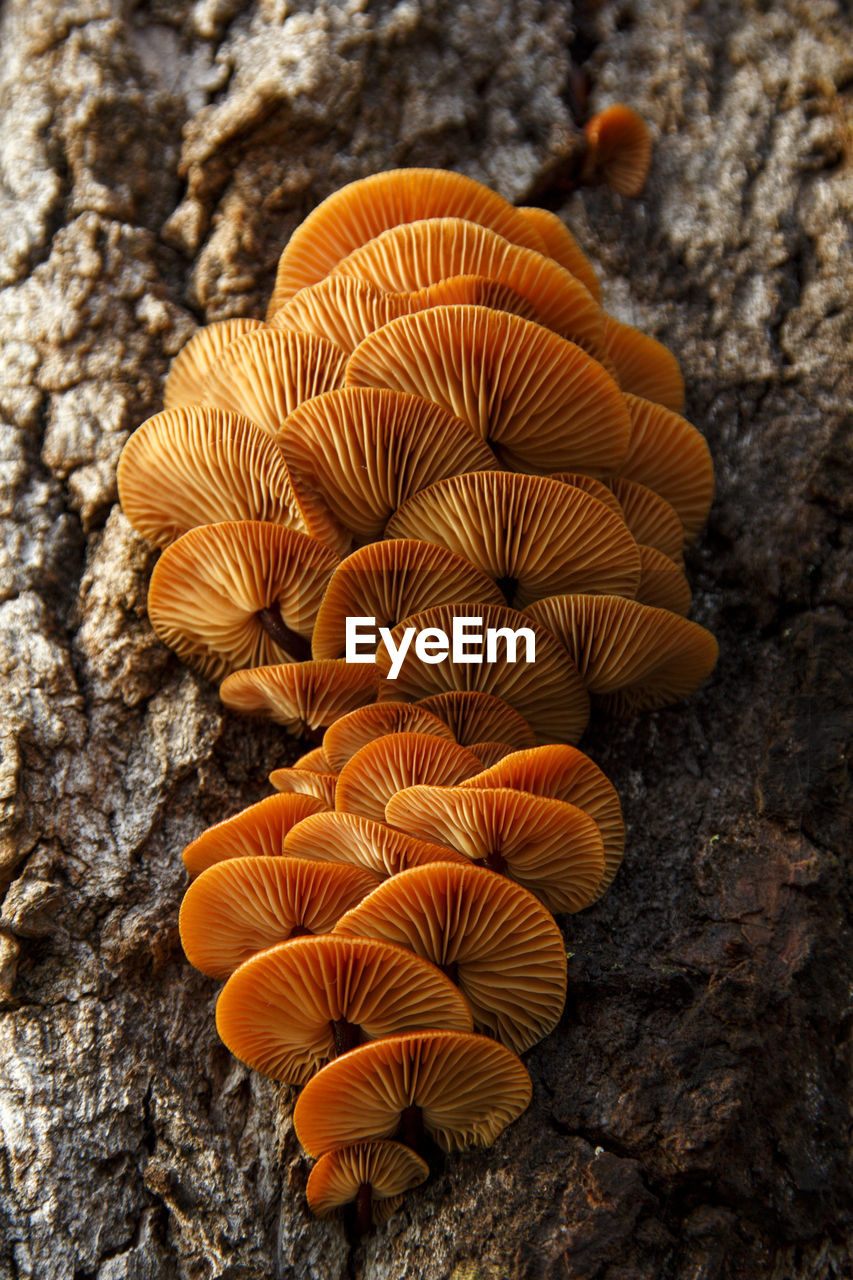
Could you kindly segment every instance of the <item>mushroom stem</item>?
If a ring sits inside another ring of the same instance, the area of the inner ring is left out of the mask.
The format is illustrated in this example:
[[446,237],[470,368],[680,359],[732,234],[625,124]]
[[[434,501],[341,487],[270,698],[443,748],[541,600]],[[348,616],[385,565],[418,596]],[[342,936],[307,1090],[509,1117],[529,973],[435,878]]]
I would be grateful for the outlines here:
[[447,964],[438,965],[441,971],[455,984],[457,984],[458,976],[458,966],[455,961]]
[[399,1140],[418,1153],[425,1146],[425,1134],[421,1107],[412,1104],[402,1111],[397,1133]]
[[348,1052],[362,1043],[361,1028],[357,1025],[349,1022],[344,1018],[334,1020],[331,1024],[333,1032],[335,1048],[335,1056],[338,1057]]
[[503,594],[508,606],[512,606],[518,586],[518,579],[511,576],[505,576],[496,580],[496,584],[498,588]]
[[356,1232],[359,1236],[365,1234],[372,1224],[372,1212],[373,1204],[372,1187],[368,1181],[359,1186],[355,1199],[355,1214],[356,1218],[355,1227]]
[[277,604],[273,603],[257,612],[257,617],[266,632],[277,645],[284,650],[293,661],[308,661],[311,657],[311,651],[310,642],[300,635],[289,628],[285,623]]

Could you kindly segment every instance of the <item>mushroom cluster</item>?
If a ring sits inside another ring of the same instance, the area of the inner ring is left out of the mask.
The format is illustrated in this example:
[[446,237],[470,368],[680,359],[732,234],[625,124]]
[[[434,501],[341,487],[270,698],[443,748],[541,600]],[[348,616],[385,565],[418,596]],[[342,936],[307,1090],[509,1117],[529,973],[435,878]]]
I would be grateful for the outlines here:
[[[294,233],[281,258],[267,318],[220,321],[199,330],[171,365],[163,410],[134,432],[120,460],[118,482],[124,512],[138,531],[164,549],[151,578],[148,616],[160,637],[200,674],[217,680],[228,708],[272,718],[311,749],[270,776],[277,793],[204,832],[182,854],[192,880],[180,912],[181,939],[191,964],[224,983],[215,1017],[222,1040],[248,1066],[298,1087],[295,1132],[315,1163],[307,1197],[316,1214],[347,1210],[359,1231],[385,1218],[429,1170],[424,1155],[490,1143],[529,1103],[531,1082],[520,1057],[556,1025],[565,1003],[566,951],[553,914],[582,910],[610,885],[624,851],[624,823],[614,786],[576,746],[594,703],[616,717],[665,705],[694,691],[716,662],[714,638],[686,617],[690,602],[681,553],[705,520],[713,483],[705,440],[682,416],[684,383],[670,351],[603,312],[595,271],[559,218],[540,209],[515,208],[476,181],[442,170],[399,170],[357,181],[326,199]],[[621,117],[590,132],[589,170],[630,190],[636,159],[619,152]],[[373,622],[373,642],[354,656],[348,645],[350,622]],[[479,660],[468,645],[475,624],[489,640]],[[462,646],[442,649],[440,639],[462,626]]]

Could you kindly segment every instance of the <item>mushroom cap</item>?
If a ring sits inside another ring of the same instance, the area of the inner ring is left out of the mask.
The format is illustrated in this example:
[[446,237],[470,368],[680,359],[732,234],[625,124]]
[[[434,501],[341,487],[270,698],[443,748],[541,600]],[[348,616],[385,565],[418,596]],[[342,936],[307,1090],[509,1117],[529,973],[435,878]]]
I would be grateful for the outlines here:
[[635,597],[637,602],[685,615],[689,612],[692,601],[692,593],[684,572],[667,555],[653,547],[640,545],[639,549],[641,560],[641,576]]
[[319,658],[342,658],[346,651],[346,629],[349,618],[374,618],[373,634],[379,639],[379,627],[391,628],[412,613],[433,607],[474,598],[495,605],[502,603],[503,597],[495,582],[462,555],[444,546],[412,537],[367,544],[342,561],[329,583],[317,616],[312,637],[312,652]]
[[122,452],[117,471],[119,497],[126,517],[141,535],[162,548],[195,526],[223,521],[258,520],[276,523],[305,532],[305,526],[284,460],[272,439],[245,417],[204,405],[192,404],[159,413],[146,421],[132,434]]
[[372,667],[333,659],[307,661],[252,668],[233,672],[220,686],[220,696],[227,707],[242,714],[263,715],[286,727],[289,732],[300,735],[319,731],[347,713],[376,699],[378,678]]
[[[454,662],[451,656],[439,664],[423,664],[410,648],[395,679],[385,679],[380,685],[379,701],[400,700],[424,700],[431,695],[455,690],[487,692],[504,700],[529,722],[540,741],[577,741],[585,729],[589,715],[589,702],[585,687],[567,651],[549,630],[525,614],[500,606],[467,603],[433,608],[404,619],[391,633],[392,644],[399,646],[406,627],[422,630],[435,627],[450,635],[454,617],[482,617],[484,632],[518,631],[529,626],[535,640],[535,662],[521,661],[524,645],[518,645],[518,660],[475,664]],[[385,675],[392,666],[385,644],[376,652],[377,669]]]
[[338,775],[284,767],[273,770],[269,776],[270,783],[280,792],[290,794],[296,793],[310,795],[322,801],[324,808],[330,809],[334,807],[337,779]]
[[368,280],[383,290],[396,293],[416,291],[450,277],[465,275],[481,276],[507,286],[531,304],[544,326],[575,342],[595,356],[604,352],[604,325],[600,308],[583,284],[551,258],[533,250],[517,246],[487,228],[452,217],[441,217],[393,227],[350,254],[335,267],[334,273]]
[[191,884],[184,897],[180,913],[180,934],[185,953],[192,966],[214,978],[225,979],[242,963],[256,953],[290,938],[295,931],[316,935],[331,932],[338,919],[381,882],[361,867],[278,857],[239,857],[209,867]]
[[507,592],[507,603],[519,609],[534,600],[564,592],[594,592],[634,596],[641,572],[639,551],[624,522],[599,501],[577,488],[544,477],[505,472],[473,472],[439,481],[408,500],[387,523],[386,536],[399,538],[420,537],[455,551],[492,578]]
[[581,182],[603,182],[615,192],[629,196],[640,195],[650,166],[652,148],[651,137],[646,123],[636,111],[622,104],[615,104],[592,116],[583,129],[588,146],[581,172]]
[[632,432],[627,453],[619,466],[618,475],[645,485],[667,500],[676,511],[683,524],[686,541],[692,542],[705,522],[713,494],[713,466],[706,441],[699,431],[679,415],[659,405],[626,393],[624,397],[632,423]]
[[494,449],[504,468],[530,471],[581,470],[599,474],[617,471],[628,447],[631,428],[627,410],[617,382],[581,347],[535,322],[482,306],[439,306],[394,320],[367,336],[354,351],[346,367],[346,386],[388,387],[428,398],[471,426]]
[[683,565],[684,528],[676,511],[664,498],[645,485],[619,477],[611,477],[605,482],[618,502],[628,528],[639,544],[658,549],[674,561],[679,568]]
[[191,876],[197,875],[207,868],[227,859],[257,856],[281,856],[284,839],[288,831],[310,815],[320,812],[323,806],[321,801],[309,795],[293,795],[268,797],[206,830],[184,848],[182,856],[186,869]]
[[326,339],[314,335],[288,332],[266,326],[245,334],[230,344],[211,368],[205,383],[204,397],[206,403],[241,413],[275,438],[284,419],[303,401],[341,385],[347,355]]
[[602,835],[605,870],[599,889],[599,895],[610,884],[622,860],[625,843],[625,828],[620,801],[616,789],[600,768],[587,756],[572,746],[564,744],[553,744],[515,752],[459,785],[462,789],[493,788],[509,788],[570,803],[583,810],[594,820]]
[[509,743],[493,741],[480,741],[469,744],[469,748],[480,760],[483,767],[489,767],[513,752],[513,748]]
[[510,241],[539,250],[544,246],[537,232],[508,202],[484,185],[461,174],[445,170],[408,168],[384,172],[353,182],[333,193],[317,206],[292,235],[281,256],[268,314],[273,315],[286,300],[300,289],[328,275],[337,264],[357,248],[396,225],[422,219],[449,215],[490,227]]
[[453,731],[444,720],[424,707],[407,702],[387,702],[382,704],[376,703],[349,713],[336,721],[325,733],[324,748],[334,770],[339,773],[358,750],[369,742],[393,733],[406,732],[433,734],[452,742],[456,741]]
[[529,615],[556,633],[574,658],[591,694],[604,709],[619,717],[656,709],[683,699],[699,688],[715,666],[719,648],[713,636],[699,625],[673,613],[616,596],[562,595],[537,602],[529,608]]
[[411,293],[385,296],[405,299],[406,310],[400,314],[409,314],[439,306],[454,305],[467,305],[487,307],[491,309],[508,312],[526,319],[542,323],[541,318],[531,302],[506,284],[479,275],[458,275],[445,278]]
[[335,1053],[334,1023],[344,1021],[359,1029],[365,1039],[373,1040],[427,1027],[465,1032],[471,1030],[471,1014],[456,987],[434,966],[394,943],[326,936],[296,938],[267,949],[244,962],[229,978],[216,1004],[217,1032],[233,1054],[252,1068],[287,1083],[302,1084]]
[[387,1140],[356,1143],[326,1152],[313,1168],[307,1182],[306,1193],[310,1209],[318,1217],[329,1217],[344,1205],[354,1200],[362,1186],[369,1185],[374,1209],[389,1201],[399,1202],[404,1192],[422,1183],[429,1176],[429,1167],[424,1160],[404,1144]]
[[233,318],[212,323],[198,329],[172,361],[165,383],[163,396],[164,408],[168,410],[203,401],[205,380],[212,367],[216,364],[223,351],[237,338],[250,331],[264,327],[261,321],[249,318]]
[[278,438],[298,492],[318,494],[338,526],[362,543],[380,537],[390,516],[408,497],[438,480],[461,472],[497,469],[496,457],[470,426],[423,397],[375,387],[347,387],[304,402],[284,423]]
[[548,911],[527,890],[507,879],[477,867],[448,863],[436,863],[401,872],[381,885],[339,919],[333,931],[343,936],[374,938],[400,944],[450,973],[470,1005],[475,1029],[490,1034],[520,1054],[547,1035],[557,1023],[564,1007],[566,986],[566,955],[562,935]]
[[[480,762],[475,755],[462,746],[431,734],[399,732],[370,741],[358,750],[340,772],[335,797],[335,807],[338,811],[358,814],[374,821],[384,822],[386,802],[397,792],[419,782],[442,784],[450,786],[480,771]],[[411,834],[419,834],[409,827]]]
[[269,635],[257,615],[272,606],[279,611],[286,627],[299,636],[309,639],[319,605],[338,558],[330,549],[311,537],[275,524],[255,521],[222,522],[192,529],[164,551],[153,572],[148,595],[148,615],[156,633],[185,663],[215,680],[236,669],[293,660]]
[[436,715],[448,725],[457,742],[467,747],[474,741],[497,740],[508,743],[515,749],[533,747],[536,743],[536,736],[532,728],[522,715],[501,698],[482,691],[451,690],[422,699],[415,705]]
[[304,287],[294,294],[271,316],[270,324],[276,328],[313,334],[330,340],[349,355],[365,336],[408,310],[406,300],[409,295],[388,293],[369,282],[346,276],[330,276]]
[[602,834],[590,815],[573,804],[507,788],[498,788],[415,785],[394,795],[385,807],[388,824],[449,844],[473,860],[497,870],[533,893],[550,912],[577,912],[593,902],[605,871]]
[[[618,518],[627,524],[620,504],[608,484],[604,481],[579,472],[551,472],[549,478],[582,490],[604,504]],[[629,532],[633,532],[629,525]]]
[[605,352],[623,391],[631,393],[664,406],[677,413],[684,413],[685,389],[684,379],[677,359],[669,349],[652,337],[629,325],[619,321],[605,313],[604,318],[604,332]]
[[324,1067],[300,1094],[293,1114],[297,1138],[312,1157],[354,1141],[390,1137],[398,1130],[403,1112],[412,1106],[420,1108],[425,1129],[445,1152],[461,1151],[469,1146],[488,1146],[528,1107],[532,1091],[531,1080],[521,1060],[508,1048],[479,1035],[432,1031],[391,1037],[356,1049]]
[[518,211],[543,239],[546,253],[582,282],[596,301],[601,302],[601,287],[594,267],[573,236],[557,214],[539,207],[518,207]]
[[289,857],[346,863],[364,868],[381,879],[385,879],[411,867],[438,861],[469,862],[464,856],[446,846],[426,841],[355,814],[336,812],[316,813],[291,831],[285,841],[282,852]]
[[337,772],[337,769],[333,769],[328,760],[323,745],[310,750],[298,758],[293,765],[293,769],[324,773]]

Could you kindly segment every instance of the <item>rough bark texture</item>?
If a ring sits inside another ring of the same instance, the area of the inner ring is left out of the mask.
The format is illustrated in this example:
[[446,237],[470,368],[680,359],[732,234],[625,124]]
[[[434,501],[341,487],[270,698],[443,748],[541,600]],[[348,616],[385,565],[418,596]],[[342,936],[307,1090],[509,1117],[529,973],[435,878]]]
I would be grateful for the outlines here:
[[[842,409],[850,394],[853,43],[839,3],[616,0],[571,7],[560,0],[148,0],[7,0],[0,11],[0,390],[3,449],[2,647],[0,1123],[3,1129],[0,1276],[116,1280],[174,1277],[467,1280],[619,1280],[849,1277],[843,1007],[851,954],[843,875],[849,813],[845,752],[850,462]],[[608,307],[670,343],[686,369],[689,416],[708,434],[719,476],[710,526],[690,558],[698,618],[720,637],[720,668],[691,704],[625,724],[597,723],[585,742],[622,793],[630,834],[625,867],[600,905],[566,922],[571,997],[559,1028],[528,1056],[534,1104],[492,1150],[447,1160],[390,1224],[352,1251],[339,1228],[310,1221],[303,1198],[307,1167],[292,1134],[290,1094],[240,1067],[217,1041],[212,1018],[216,988],[183,962],[177,935],[182,846],[205,826],[266,793],[265,772],[292,751],[279,736],[222,714],[214,688],[188,674],[154,639],[144,616],[150,555],[115,506],[115,460],[129,431],[157,408],[167,362],[202,319],[261,312],[279,247],[312,205],[346,180],[399,163],[456,166],[518,200],[547,188],[576,138],[570,53],[592,76],[594,106],[625,99],[646,115],[657,137],[652,179],[638,202],[595,191],[573,196],[564,213],[603,272]]]

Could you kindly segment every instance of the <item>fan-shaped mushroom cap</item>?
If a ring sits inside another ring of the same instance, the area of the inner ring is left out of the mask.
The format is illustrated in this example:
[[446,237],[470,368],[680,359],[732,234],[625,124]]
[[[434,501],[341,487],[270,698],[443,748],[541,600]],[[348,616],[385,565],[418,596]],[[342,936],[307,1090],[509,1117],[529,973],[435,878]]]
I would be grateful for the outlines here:
[[687,697],[701,685],[713,669],[719,652],[715,638],[699,625],[673,613],[614,596],[564,595],[537,602],[528,613],[558,635],[574,658],[588,688],[602,707],[616,715],[624,716],[665,706]]
[[345,863],[362,867],[383,880],[411,867],[439,861],[468,862],[465,856],[446,846],[428,842],[352,813],[331,812],[312,814],[311,818],[292,830],[285,842],[282,851],[289,857]]
[[[585,474],[576,472],[552,472],[549,478],[582,490],[604,504],[619,519],[626,523],[620,504],[608,484],[603,481]],[[629,525],[629,532],[633,532]]]
[[490,1146],[508,1124],[520,1116],[529,1104],[532,1088],[528,1073],[519,1058],[508,1048],[484,1037],[432,1031],[389,1038],[356,1049],[324,1067],[305,1088],[296,1103],[294,1120],[297,1136],[304,1149],[313,1157],[352,1142],[395,1135],[410,1107],[420,1111],[424,1128],[445,1152],[460,1151],[469,1146]]
[[551,913],[580,911],[594,900],[605,870],[602,836],[598,826],[588,814],[573,804],[507,788],[497,788],[415,785],[394,795],[386,805],[386,820],[392,825],[450,845],[473,860],[507,876],[533,893]]
[[[356,752],[339,774],[334,806],[338,811],[358,814],[378,822],[385,821],[385,804],[396,792],[420,782],[450,786],[480,771],[480,762],[475,755],[463,747],[431,734],[411,733],[395,733],[369,742]],[[409,827],[411,834],[419,834]]]
[[312,639],[312,650],[318,658],[343,657],[347,647],[347,625],[350,618],[375,619],[370,630],[378,642],[380,627],[392,627],[413,612],[474,598],[495,605],[502,603],[503,597],[494,581],[463,556],[443,546],[410,537],[369,544],[355,552],[342,562],[330,581],[317,616]]
[[[349,184],[326,198],[297,228],[281,255],[268,315],[272,315],[298,290],[327,276],[339,261],[389,228],[424,218],[451,216],[492,228],[509,241],[538,250],[544,248],[538,232],[505,200],[477,181],[444,169],[409,169],[386,171]],[[442,276],[460,273],[445,271]]]
[[144,422],[130,437],[119,460],[117,475],[119,495],[125,515],[136,530],[161,548],[196,526],[222,521],[257,520],[276,523],[305,532],[305,526],[282,454],[270,437],[243,416],[195,403],[160,413]]
[[435,481],[466,471],[496,470],[497,461],[489,448],[468,425],[422,397],[387,389],[347,387],[305,402],[285,421],[279,438],[298,492],[319,494],[337,524],[363,542],[381,537],[389,517],[408,497]]
[[270,783],[280,792],[290,794],[294,793],[310,795],[322,801],[325,808],[332,809],[334,805],[337,780],[337,774],[325,773],[285,767],[273,770],[269,776]]
[[597,302],[601,301],[601,289],[597,274],[592,264],[562,220],[553,212],[537,207],[518,207],[518,211],[543,239],[546,253],[582,282]]
[[471,1015],[461,994],[437,968],[403,948],[386,942],[325,936],[292,939],[253,956],[232,974],[219,997],[216,1012],[217,1031],[229,1050],[249,1066],[286,1083],[303,1084],[323,1062],[358,1043],[428,1027],[465,1032],[472,1029]]
[[346,386],[383,386],[429,398],[468,424],[490,443],[504,467],[528,471],[583,470],[600,474],[617,471],[628,447],[631,423],[618,385],[586,351],[540,325],[511,314],[480,306],[442,306],[401,317],[369,335],[353,352],[346,369]]
[[639,544],[658,549],[675,562],[679,568],[683,565],[682,549],[684,540],[684,528],[676,511],[665,499],[645,485],[619,477],[611,477],[605,482],[618,502],[628,528]]
[[476,867],[442,862],[402,872],[383,884],[336,922],[334,932],[343,936],[373,938],[396,943],[435,963],[457,983],[472,1011],[475,1029],[491,1034],[520,1055],[554,1028],[564,1007],[566,986],[566,955],[562,936],[548,911],[526,890],[509,880]]
[[294,769],[323,773],[337,772],[330,764],[327,757],[323,745],[310,750],[298,758],[293,765]]
[[180,914],[180,934],[185,953],[192,966],[215,978],[225,979],[251,955],[300,934],[322,934],[330,932],[339,918],[379,884],[378,878],[359,867],[279,857],[239,857],[210,867],[195,880],[184,897]]
[[271,316],[270,324],[276,328],[313,334],[330,340],[349,355],[365,336],[409,310],[405,300],[409,295],[387,293],[370,282],[347,276],[330,276],[303,288],[293,295]]
[[341,1207],[357,1199],[362,1188],[369,1187],[371,1216],[374,1224],[385,1220],[384,1206],[392,1202],[396,1206],[401,1202],[403,1193],[422,1183],[428,1177],[429,1167],[424,1160],[403,1143],[384,1140],[353,1144],[330,1151],[321,1157],[309,1175],[306,1191],[309,1206],[315,1215],[322,1218],[331,1216]]
[[486,739],[503,741],[518,749],[535,746],[536,736],[532,728],[522,715],[501,698],[481,691],[452,690],[421,699],[416,705],[435,714],[448,725],[457,742],[464,746]]
[[[406,628],[437,628],[451,635],[454,617],[482,617],[484,634],[494,633],[496,654],[501,654],[500,641],[506,641],[506,653],[512,653],[507,637],[528,628],[533,632],[535,662],[521,659],[525,652],[524,635],[518,645],[517,661],[485,661],[479,664],[454,662],[451,656],[439,664],[424,665],[409,649],[394,680],[386,679],[380,684],[379,701],[402,700],[424,700],[431,695],[451,691],[482,691],[503,699],[527,720],[541,741],[577,741],[585,729],[589,715],[588,694],[564,646],[550,632],[527,615],[501,606],[467,604],[440,606],[409,617],[391,631],[391,643],[399,649]],[[377,669],[385,675],[393,665],[384,643],[376,654]]]
[[640,579],[640,559],[636,544],[625,526],[605,505],[579,489],[544,477],[505,472],[473,472],[440,481],[408,500],[387,523],[387,537],[419,537],[454,550],[498,582],[510,605],[519,606],[558,592],[605,592],[633,597]]
[[581,181],[586,183],[603,182],[616,192],[629,196],[637,196],[644,185],[651,159],[652,144],[647,124],[637,112],[622,104],[614,104],[590,118],[584,128],[588,148],[581,170]]
[[625,393],[625,400],[632,421],[632,431],[628,451],[618,469],[619,476],[644,484],[666,499],[675,509],[684,526],[686,541],[692,542],[706,520],[713,493],[713,467],[707,443],[699,431],[679,415],[661,406]]
[[613,785],[599,767],[587,756],[572,746],[564,744],[553,744],[516,752],[459,785],[462,789],[493,788],[509,788],[567,802],[583,810],[593,819],[602,834],[605,872],[598,891],[599,895],[610,884],[621,862],[625,844],[625,830],[620,801]]
[[284,839],[288,831],[310,815],[319,813],[323,806],[321,801],[309,795],[276,795],[267,798],[206,830],[185,848],[182,855],[186,869],[191,876],[197,875],[207,868],[227,859],[257,856],[280,856]]
[[230,343],[245,333],[263,327],[262,322],[248,318],[235,318],[209,324],[197,330],[172,361],[165,383],[163,399],[165,410],[200,402],[204,399],[204,386],[207,375]]
[[220,686],[220,697],[229,708],[243,714],[260,714],[282,724],[293,734],[315,734],[345,714],[376,699],[378,680],[372,667],[338,660],[314,660],[234,671]]
[[605,353],[623,390],[664,406],[678,413],[683,413],[685,401],[685,383],[679,364],[672,352],[656,339],[629,325],[621,322],[605,313],[604,318]]
[[[164,551],[152,574],[148,598],[148,612],[154,630],[188,665],[215,680],[238,668],[294,660],[307,650],[316,612],[339,557],[315,539],[275,524],[244,520],[204,526],[190,530]],[[272,638],[263,619],[271,616],[281,644]]]
[[326,339],[317,336],[264,327],[243,335],[228,346],[210,371],[205,383],[205,402],[243,414],[275,437],[282,422],[303,401],[341,385],[347,355]]
[[417,704],[402,702],[386,702],[361,708],[342,717],[329,727],[324,738],[324,748],[335,772],[339,772],[362,746],[378,738],[401,732],[432,734],[452,742],[456,741],[453,731],[443,719]]
[[501,311],[505,311],[529,320],[542,323],[540,315],[530,301],[502,282],[475,275],[459,275],[445,278],[412,293],[384,296],[404,298],[406,310],[400,314],[409,314],[439,306],[454,305],[482,306]]
[[641,577],[635,596],[637,602],[685,615],[689,612],[692,600],[690,586],[682,570],[667,556],[661,551],[649,546],[640,546],[641,568]]
[[450,216],[393,227],[351,254],[335,268],[334,273],[365,279],[390,292],[413,292],[451,276],[472,275],[484,277],[508,286],[533,306],[543,325],[582,346],[593,355],[604,354],[603,317],[597,303],[580,281],[549,257],[515,245],[486,228]]

